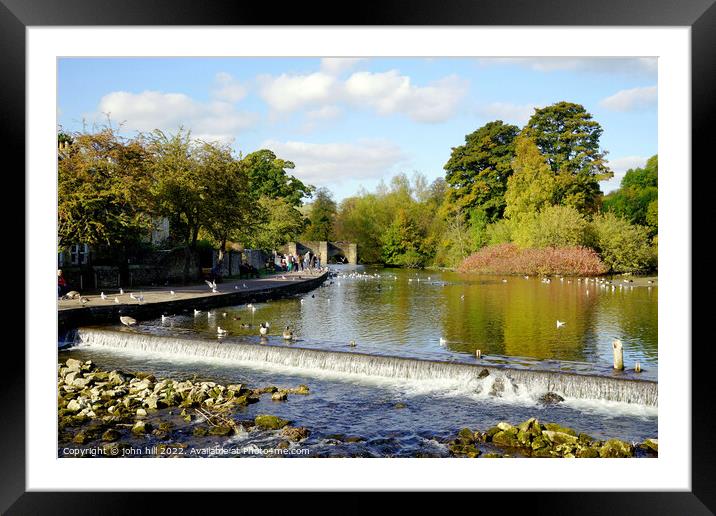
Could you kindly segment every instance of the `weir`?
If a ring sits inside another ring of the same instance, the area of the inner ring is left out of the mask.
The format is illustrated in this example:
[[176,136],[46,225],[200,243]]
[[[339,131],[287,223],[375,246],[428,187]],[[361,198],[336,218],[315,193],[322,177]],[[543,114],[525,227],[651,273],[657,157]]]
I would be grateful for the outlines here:
[[658,406],[658,383],[651,381],[626,379],[551,371],[530,370],[462,363],[304,348],[203,339],[197,336],[158,336],[134,331],[84,327],[77,330],[74,343],[84,346],[142,353],[154,353],[185,358],[212,359],[247,364],[296,368],[310,372],[330,372],[363,377],[378,377],[402,380],[433,381],[446,381],[477,393],[530,397],[534,399],[548,392],[555,392],[567,398],[610,401],[652,406]]

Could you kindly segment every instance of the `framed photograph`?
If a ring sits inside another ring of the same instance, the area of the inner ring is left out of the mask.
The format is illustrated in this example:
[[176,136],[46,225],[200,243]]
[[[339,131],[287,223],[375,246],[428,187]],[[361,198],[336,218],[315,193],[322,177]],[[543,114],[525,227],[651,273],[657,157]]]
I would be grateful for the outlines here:
[[2,0],[5,148],[26,149],[25,349],[8,348],[5,443],[1,509],[9,514],[124,512],[149,491],[167,491],[185,508],[203,503],[177,495],[184,491],[444,491],[531,492],[515,501],[576,514],[711,514],[716,506],[709,393],[710,348],[692,345],[692,312],[705,312],[692,298],[692,225],[691,206],[708,205],[706,189],[692,188],[693,171],[712,139],[716,9],[711,1],[525,5],[515,2],[386,3],[348,20],[324,12],[314,19],[303,7],[242,9],[221,3],[113,4]]

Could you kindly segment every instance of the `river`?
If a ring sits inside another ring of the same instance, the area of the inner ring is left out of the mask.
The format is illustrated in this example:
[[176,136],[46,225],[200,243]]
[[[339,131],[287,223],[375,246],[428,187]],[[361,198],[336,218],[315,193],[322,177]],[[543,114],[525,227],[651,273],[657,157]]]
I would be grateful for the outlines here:
[[[657,306],[658,288],[655,283],[627,283],[616,277],[610,285],[577,278],[552,278],[548,283],[539,278],[485,276],[356,266],[337,266],[335,276],[313,292],[274,301],[215,309],[212,314],[167,314],[167,320],[142,321],[137,329],[108,335],[89,332],[81,345],[60,353],[60,361],[70,357],[93,360],[100,368],[149,371],[160,377],[208,379],[222,383],[289,386],[305,382],[312,389],[309,396],[294,396],[282,404],[265,399],[240,410],[239,419],[249,419],[260,413],[272,413],[313,430],[305,445],[317,456],[446,456],[446,441],[464,426],[483,430],[503,420],[517,423],[533,416],[566,425],[601,439],[613,437],[635,441],[657,436],[657,407],[654,383],[658,372]],[[271,445],[275,436],[250,433],[229,438],[256,447]],[[612,339],[623,341],[626,372],[612,370]],[[545,406],[538,399],[548,387],[565,395],[565,402]],[[472,381],[470,375],[476,366],[487,366],[492,373],[486,381]],[[258,323],[270,322],[269,339],[259,338]],[[542,372],[569,379],[565,384],[543,379]],[[280,335],[286,325],[296,334],[289,344]],[[270,359],[263,354],[260,345],[275,351]],[[217,326],[229,331],[226,337],[217,337]],[[317,358],[310,350],[330,351]],[[637,361],[643,372],[632,372]]]

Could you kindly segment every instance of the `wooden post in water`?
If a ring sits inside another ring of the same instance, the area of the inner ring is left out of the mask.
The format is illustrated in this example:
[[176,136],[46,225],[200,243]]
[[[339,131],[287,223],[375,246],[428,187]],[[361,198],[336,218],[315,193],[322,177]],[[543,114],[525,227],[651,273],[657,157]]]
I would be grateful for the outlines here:
[[613,348],[613,365],[614,369],[620,370],[624,370],[623,357],[623,349],[622,342],[618,339],[614,339],[612,344]]

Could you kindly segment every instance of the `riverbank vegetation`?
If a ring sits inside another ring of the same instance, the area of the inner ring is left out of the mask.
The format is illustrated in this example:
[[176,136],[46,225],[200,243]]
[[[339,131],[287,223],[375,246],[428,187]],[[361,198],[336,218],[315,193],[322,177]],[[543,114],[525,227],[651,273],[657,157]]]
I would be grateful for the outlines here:
[[523,128],[496,119],[465,136],[464,144],[453,147],[444,168],[445,174],[430,183],[422,173],[398,174],[372,191],[363,190],[337,203],[327,188],[314,189],[288,173],[295,165],[264,148],[244,156],[235,156],[229,145],[196,141],[186,130],[170,136],[158,131],[123,140],[110,126],[93,133],[60,134],[59,187],[59,240],[61,248],[76,243],[115,245],[120,249],[146,235],[159,217],[169,218],[172,243],[186,250],[186,264],[202,238],[219,251],[220,261],[230,243],[271,251],[292,240],[332,240],[357,242],[360,262],[406,267],[446,267],[475,272],[566,274],[634,273],[656,270],[658,233],[658,157],[653,155],[644,167],[626,171],[619,189],[604,196],[599,183],[613,177],[600,142],[602,127],[580,104],[560,102],[536,110]]
[[409,267],[456,267],[463,271],[507,273],[576,274],[633,273],[655,270],[657,264],[658,202],[658,157],[651,157],[645,167],[627,171],[619,189],[604,196],[599,183],[613,177],[599,143],[603,128],[580,104],[560,102],[537,110],[522,129],[498,120],[488,123],[466,136],[464,144],[454,147],[444,167],[445,175],[428,184],[423,175],[416,173],[410,180],[406,174],[396,175],[388,185],[382,184],[373,192],[364,191],[342,201],[336,212],[333,237],[357,242],[362,261]]

